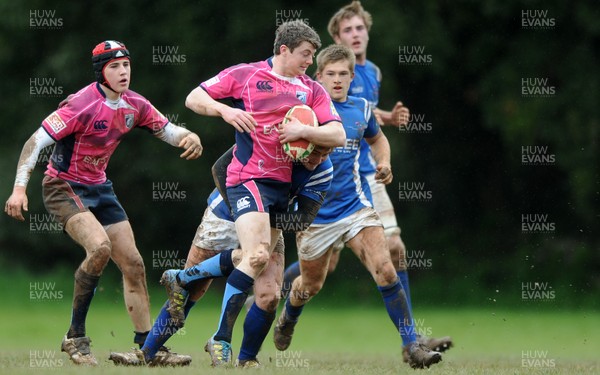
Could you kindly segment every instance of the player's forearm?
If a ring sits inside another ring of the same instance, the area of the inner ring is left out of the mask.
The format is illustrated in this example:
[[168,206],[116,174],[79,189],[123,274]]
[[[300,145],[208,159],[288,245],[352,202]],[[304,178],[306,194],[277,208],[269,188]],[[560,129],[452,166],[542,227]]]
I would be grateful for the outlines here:
[[217,117],[221,116],[221,112],[223,108],[227,106],[217,101],[210,97],[206,91],[200,87],[197,87],[188,95],[185,102],[185,106],[190,109],[196,113],[201,115]]
[[378,165],[391,165],[391,151],[389,142],[386,136],[380,131],[376,137],[367,140],[371,147],[371,151],[374,159]]
[[17,187],[21,187],[25,189],[29,181],[32,172],[35,166],[38,157],[42,149],[54,143],[54,140],[40,127],[25,143],[21,152],[18,164],[14,186]]
[[270,212],[270,221],[273,228],[281,229],[285,233],[292,233],[306,230],[313,222],[323,202],[319,202],[307,197],[300,195],[298,198],[298,210],[294,212],[276,213]]
[[373,112],[378,120],[378,122],[381,122],[380,125],[395,125],[394,119],[391,111],[388,111],[382,110],[378,108],[373,108]]
[[157,132],[154,135],[161,140],[173,146],[178,147],[179,144],[184,137],[192,133],[191,131],[182,127],[173,124],[169,122],[167,125]]
[[224,153],[212,166],[211,171],[215,185],[217,189],[223,198],[228,207],[230,207],[226,192],[226,182],[227,168],[231,162],[233,158],[233,151],[234,147],[232,146],[229,150]]
[[304,133],[302,137],[312,143],[324,147],[340,147],[345,145],[346,139],[346,135],[343,127],[340,122],[334,121],[318,127],[311,127],[307,126],[303,127]]

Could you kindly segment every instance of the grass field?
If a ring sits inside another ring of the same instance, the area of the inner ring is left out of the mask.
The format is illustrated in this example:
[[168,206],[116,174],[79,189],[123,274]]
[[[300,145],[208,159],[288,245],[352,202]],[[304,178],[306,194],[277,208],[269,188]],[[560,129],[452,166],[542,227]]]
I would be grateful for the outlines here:
[[[188,368],[132,368],[116,367],[107,359],[110,351],[126,351],[132,347],[133,328],[125,311],[117,276],[109,274],[99,286],[88,317],[88,334],[93,340],[92,349],[101,364],[96,368],[83,368],[72,365],[65,354],[60,352],[60,342],[69,324],[72,282],[69,272],[59,271],[50,274],[33,276],[21,272],[0,275],[0,295],[3,303],[0,312],[0,374],[77,374],[86,373],[109,374],[167,374],[230,373],[233,369],[211,369],[208,355],[202,350],[206,340],[214,333],[218,320],[222,285],[211,289],[191,313],[184,328],[167,343],[174,351],[192,355],[194,361]],[[423,334],[435,336],[452,335],[456,345],[444,355],[442,363],[426,371],[433,374],[600,374],[600,312],[587,310],[577,311],[560,310],[556,301],[532,304],[521,310],[481,308],[447,309],[415,309],[416,329]],[[354,306],[345,298],[345,305],[334,307],[337,296],[324,291],[304,311],[290,349],[284,353],[276,351],[270,333],[258,358],[264,366],[257,371],[266,374],[308,373],[313,374],[412,374],[413,370],[401,360],[401,340],[389,319],[382,304],[378,306],[361,300]],[[156,315],[165,297],[164,290],[157,285],[150,292],[152,299],[152,317]],[[234,355],[239,348],[242,332],[241,318],[234,333]]]
[[[427,371],[433,374],[520,374],[541,373],[564,374],[600,374],[600,313],[558,311],[550,306],[541,305],[538,309],[521,311],[476,309],[416,310],[415,315],[418,331],[433,335],[452,335],[457,345],[444,355],[443,362]],[[270,333],[259,357],[264,366],[257,371],[266,374],[304,373],[317,374],[412,374],[413,370],[401,361],[400,340],[383,308],[371,307],[333,308],[323,299],[314,301],[306,308],[290,349],[283,353],[275,351]],[[71,364],[59,349],[61,338],[67,328],[70,314],[70,295],[66,292],[64,298],[53,300],[34,300],[5,295],[3,307],[0,311],[0,374],[48,373],[61,374],[82,374],[82,369]],[[213,332],[217,323],[218,312],[217,293],[212,294],[192,311],[185,328],[167,343],[176,351],[192,355],[193,361],[190,367],[177,369],[117,368],[107,359],[110,351],[123,351],[131,348],[132,328],[119,297],[105,292],[98,294],[89,314],[88,333],[93,341],[92,348],[100,363],[99,368],[85,368],[84,373],[111,374],[133,374],[140,373],[167,374],[229,373],[232,369],[210,369],[208,356],[202,350],[205,341]],[[237,324],[233,348],[238,349],[242,324]],[[162,295],[157,290],[153,304],[153,315],[157,312]]]

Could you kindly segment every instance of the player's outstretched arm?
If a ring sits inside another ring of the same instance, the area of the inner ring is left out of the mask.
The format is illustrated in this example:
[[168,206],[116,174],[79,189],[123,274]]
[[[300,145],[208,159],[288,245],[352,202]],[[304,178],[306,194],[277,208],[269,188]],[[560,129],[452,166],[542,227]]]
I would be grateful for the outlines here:
[[161,140],[166,142],[173,146],[185,149],[185,151],[179,156],[188,160],[196,159],[201,156],[203,148],[199,136],[189,130],[171,123],[167,123],[167,125],[157,132],[153,134]]
[[251,114],[240,109],[228,106],[215,100],[201,87],[197,87],[186,97],[185,106],[198,114],[208,116],[220,117],[235,128],[238,132],[252,132],[257,124]]
[[404,106],[402,102],[398,101],[394,106],[391,111],[385,111],[379,108],[375,108],[373,111],[378,123],[382,125],[389,125],[398,127],[407,124],[410,116],[410,112],[408,108]]
[[392,182],[393,177],[391,169],[390,156],[391,155],[389,142],[381,130],[372,138],[365,138],[371,147],[372,154],[377,164],[376,169],[375,180],[379,183],[388,184]]
[[329,148],[330,147],[340,147],[344,145],[346,141],[346,135],[343,127],[341,123],[337,121],[332,121],[318,127],[307,126],[300,123],[297,119],[292,117],[286,124],[282,124],[279,130],[280,135],[279,138],[282,144],[300,139],[304,139],[316,145]]
[[44,148],[55,142],[41,126],[25,143],[19,159],[15,181],[12,194],[8,199],[5,205],[5,212],[10,216],[20,221],[24,221],[23,211],[28,211],[28,199],[26,193],[26,188],[40,152]]

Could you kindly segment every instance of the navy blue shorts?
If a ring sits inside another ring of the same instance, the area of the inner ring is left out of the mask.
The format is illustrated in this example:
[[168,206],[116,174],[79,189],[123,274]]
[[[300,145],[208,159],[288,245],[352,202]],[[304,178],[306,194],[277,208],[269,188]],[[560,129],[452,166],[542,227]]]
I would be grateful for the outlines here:
[[42,183],[44,204],[48,212],[55,216],[56,220],[65,226],[68,220],[77,213],[90,211],[103,226],[117,223],[122,221],[129,220],[122,206],[118,200],[114,192],[112,182],[108,180],[102,184],[92,185],[83,184],[48,176],[45,176]]
[[287,212],[287,207],[290,187],[290,183],[286,183],[267,179],[258,179],[248,181],[239,185],[227,188],[227,195],[230,202],[234,220],[246,213],[251,212]]

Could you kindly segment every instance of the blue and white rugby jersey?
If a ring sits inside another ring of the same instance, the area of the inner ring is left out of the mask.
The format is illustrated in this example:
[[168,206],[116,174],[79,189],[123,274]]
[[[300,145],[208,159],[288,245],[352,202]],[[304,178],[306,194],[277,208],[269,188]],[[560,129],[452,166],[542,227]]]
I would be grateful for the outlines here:
[[[292,171],[292,181],[290,191],[290,203],[292,203],[295,197],[299,195],[305,196],[317,202],[322,203],[325,196],[329,190],[333,179],[333,165],[329,158],[324,161],[313,171],[309,171],[300,163],[294,163]],[[214,214],[221,219],[229,221],[234,221],[232,216],[225,202],[215,187],[207,201],[208,205],[212,209]]]
[[305,196],[317,202],[322,203],[327,193],[330,189],[333,178],[333,165],[330,159],[326,158],[314,171],[309,171],[300,163],[295,163],[292,172],[292,182],[290,192],[290,196],[291,200],[300,195]]
[[[382,79],[380,69],[372,62],[367,60],[364,65],[355,64],[355,76],[349,88],[349,95],[366,99],[373,109],[377,107],[379,100],[379,93]],[[370,152],[370,147],[364,139],[361,143],[361,152],[359,161],[360,165],[360,173],[364,175],[372,174],[376,172],[376,164]]]
[[346,146],[335,148],[333,152],[329,157],[333,164],[334,171],[332,185],[319,212],[313,223],[318,224],[324,224],[338,221],[365,207],[373,207],[368,198],[370,194],[368,184],[363,176],[359,171],[360,144],[363,139],[374,137],[380,130],[371,111],[371,107],[365,99],[349,96],[346,102],[333,102],[336,109],[341,118],[346,134]]

